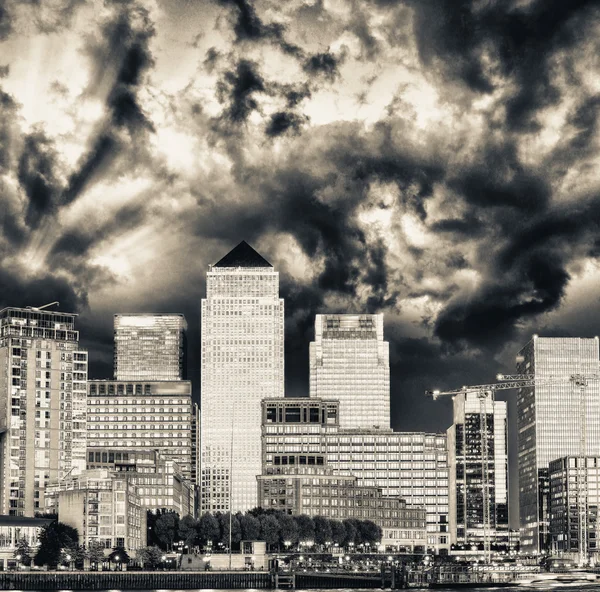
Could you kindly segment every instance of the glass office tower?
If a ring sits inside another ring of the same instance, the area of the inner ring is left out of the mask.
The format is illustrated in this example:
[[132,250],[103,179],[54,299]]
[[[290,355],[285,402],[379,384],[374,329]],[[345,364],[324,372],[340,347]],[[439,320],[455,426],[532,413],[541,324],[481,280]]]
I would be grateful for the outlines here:
[[34,516],[35,511],[44,511],[44,492],[48,483],[85,470],[86,436],[86,386],[88,366],[87,352],[79,350],[79,333],[75,329],[75,314],[27,308],[5,308],[0,313],[0,432],[3,432],[0,450],[0,515]]
[[[507,404],[502,401],[493,401],[489,398],[484,400],[485,418],[482,418],[480,400],[476,392],[456,395],[453,399],[453,424],[447,431],[448,445],[450,525],[451,543],[468,546],[483,544],[487,540],[490,544],[508,547],[508,472],[507,435]],[[484,506],[486,502],[489,510],[489,521],[484,525]]]
[[[599,365],[599,349],[598,338],[545,338],[535,336],[519,353],[517,359],[517,373],[533,374],[540,382],[534,387],[521,388],[517,393],[519,468],[519,496],[521,548],[527,552],[536,552],[548,550],[550,545],[549,528],[549,462],[567,456],[579,456],[581,431],[580,390],[569,378],[574,374],[597,374]],[[600,381],[591,379],[585,389],[585,409],[587,442],[586,456],[600,456]]]
[[315,316],[315,341],[310,344],[310,396],[327,399],[336,399],[340,401],[340,428],[390,428],[390,390],[389,343],[383,340],[383,314],[371,315],[328,314]]
[[114,380],[150,381],[155,380],[173,381],[185,379],[187,372],[186,366],[187,346],[186,336],[187,326],[185,318],[182,314],[115,314],[114,319]]
[[268,262],[246,243],[242,242],[216,264],[209,267],[207,278],[207,297],[202,300],[201,419],[201,511],[244,511],[258,506],[256,478],[261,472],[261,401],[263,397],[284,397],[284,300],[279,298],[279,275]]

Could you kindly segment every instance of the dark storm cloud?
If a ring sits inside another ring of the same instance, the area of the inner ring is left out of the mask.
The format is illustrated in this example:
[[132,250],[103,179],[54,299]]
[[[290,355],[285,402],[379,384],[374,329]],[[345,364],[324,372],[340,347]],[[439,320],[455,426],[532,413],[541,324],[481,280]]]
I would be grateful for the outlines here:
[[286,85],[282,90],[284,95],[286,99],[288,108],[292,108],[297,106],[306,99],[311,97],[311,93],[308,83],[303,84],[294,86]]
[[55,273],[39,276],[32,278],[21,269],[0,267],[0,309],[9,306],[39,306],[56,300],[60,302],[60,310],[71,312],[77,312],[87,307],[87,293],[82,289],[74,286],[65,278]]
[[257,93],[263,93],[267,91],[266,83],[259,71],[258,64],[249,60],[243,59],[238,62],[234,71],[226,71],[219,82],[217,87],[219,102],[227,104],[222,117],[234,123],[240,123],[246,121],[251,112],[258,108],[258,104],[254,96]]
[[597,11],[597,2],[590,0],[574,0],[570,2],[559,0],[539,0],[523,6],[508,2],[490,2],[485,4],[468,0],[452,3],[435,0],[409,0],[414,10],[414,28],[420,55],[425,66],[429,67],[438,59],[445,72],[461,80],[476,92],[490,92],[494,87],[493,76],[486,61],[485,52],[490,50],[494,59],[498,59],[502,75],[514,81],[516,90],[506,103],[506,121],[511,128],[519,129],[535,125],[534,117],[537,110],[559,100],[560,92],[553,80],[551,72],[553,65],[552,58],[556,51],[572,48],[577,42],[580,32]]
[[0,66],[0,79],[8,76],[10,71],[10,65],[6,64],[8,65]]
[[0,0],[0,41],[4,40],[12,33],[13,29],[13,18],[8,6],[8,0]]
[[322,76],[330,82],[334,82],[339,76],[339,66],[343,60],[343,57],[339,58],[334,54],[328,51],[312,55],[305,60],[303,64],[303,70],[310,75]]
[[520,162],[517,152],[517,147],[512,141],[504,141],[500,143],[491,143],[481,148],[476,158],[463,172],[450,181],[449,186],[459,192],[471,205],[485,207],[497,207],[508,206],[530,214],[545,209],[550,199],[551,191],[547,181],[542,175],[529,170]]
[[57,163],[57,156],[53,142],[47,138],[42,131],[37,131],[31,134],[27,134],[23,139],[23,148],[18,164],[18,180],[28,199],[25,220],[28,226],[35,228],[46,215],[54,211],[57,195],[60,190],[60,184],[56,177]]
[[267,40],[276,44],[287,54],[298,56],[302,56],[302,50],[297,46],[285,40],[285,27],[279,23],[273,23],[265,24],[256,12],[252,2],[248,0],[218,0],[219,4],[230,7],[233,7],[236,18],[233,28],[236,38],[236,42],[249,41],[258,41]]
[[300,115],[296,113],[288,111],[281,111],[273,114],[271,116],[265,131],[265,134],[270,137],[275,137],[289,133],[298,134],[303,126],[308,122],[308,117],[304,115]]
[[126,147],[122,140],[122,132],[126,132],[131,143],[143,144],[143,137],[148,132],[153,132],[154,128],[140,106],[136,94],[139,87],[142,83],[144,73],[155,63],[149,48],[149,43],[155,32],[147,10],[141,6],[133,3],[126,3],[119,7],[113,18],[109,19],[102,28],[100,41],[91,41],[86,51],[92,60],[94,74],[87,92],[96,93],[106,77],[106,72],[114,72],[114,78],[106,99],[107,120],[101,130],[93,140],[91,148],[78,164],[77,170],[70,176],[67,188],[62,197],[62,204],[71,203],[81,194],[93,179],[107,169],[118,155],[123,153]]
[[74,228],[64,232],[54,245],[49,256],[49,261],[56,264],[64,263],[65,257],[80,257],[85,256],[93,245],[112,236],[117,236],[126,231],[135,229],[142,225],[146,217],[145,203],[139,204],[126,204],[105,222],[99,225],[92,225],[85,227]]

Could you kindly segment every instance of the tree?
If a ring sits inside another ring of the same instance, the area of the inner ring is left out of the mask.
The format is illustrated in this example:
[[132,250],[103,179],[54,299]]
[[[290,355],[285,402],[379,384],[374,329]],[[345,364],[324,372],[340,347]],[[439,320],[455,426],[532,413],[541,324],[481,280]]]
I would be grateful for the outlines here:
[[91,564],[96,566],[101,563],[104,559],[105,555],[104,550],[104,545],[97,541],[91,541],[88,546],[86,554],[87,558]]
[[346,536],[343,545],[346,547],[351,544],[355,544],[356,540],[357,530],[353,520],[351,519],[345,519],[343,522],[344,530],[345,528]]
[[154,532],[163,549],[172,550],[178,529],[178,515],[174,512],[167,512],[157,518],[154,524]]
[[202,545],[205,546],[209,541],[214,544],[219,540],[220,532],[219,523],[215,516],[207,512],[200,517],[198,524],[198,537]]
[[41,532],[39,538],[40,543],[34,560],[37,565],[48,565],[55,568],[61,560],[61,551],[66,547],[75,547],[78,542],[78,533],[76,529],[60,522],[52,522],[44,527]]
[[109,561],[113,563],[126,563],[126,564],[130,562],[130,558],[124,547],[115,547],[108,557]]
[[244,515],[239,518],[242,534],[242,540],[253,541],[259,540],[260,534],[260,529],[261,525],[259,519],[258,519],[249,513]]
[[315,542],[320,545],[323,545],[328,542],[331,542],[332,538],[332,531],[330,523],[328,518],[322,516],[318,516],[314,518],[315,538]]
[[298,536],[300,541],[304,542],[311,541],[315,541],[315,527],[314,522],[312,518],[306,515],[300,515],[295,517],[298,527]]
[[363,544],[373,545],[380,542],[382,537],[382,529],[371,520],[364,520],[360,522],[360,532]]
[[[225,547],[229,547],[229,536],[230,514],[229,513],[220,514],[218,519],[220,530],[220,541]],[[231,541],[232,545],[237,544],[241,541],[241,529],[239,521],[236,516],[231,516],[231,523],[232,531]]]
[[66,546],[61,550],[60,564],[69,566],[73,565],[77,568],[82,568],[84,563],[85,555],[85,551],[81,545],[77,544],[70,544]]
[[189,547],[193,546],[197,538],[198,534],[197,529],[198,525],[198,521],[191,516],[186,514],[179,522],[178,531],[179,537],[183,540],[185,545]]
[[151,569],[155,569],[162,563],[163,551],[156,546],[150,546],[140,549],[136,552],[138,560],[140,560],[144,567],[147,567]]
[[346,538],[346,530],[342,521],[336,520],[330,520],[332,536],[332,541],[340,546],[344,545]]
[[262,540],[263,540],[269,545],[276,545],[279,540],[279,522],[275,516],[266,514],[260,517],[261,530],[260,535]]
[[[286,551],[288,546],[296,544],[298,540],[299,529],[297,524],[293,517],[287,514],[282,514],[279,516],[280,542],[286,546]],[[287,542],[289,545],[285,545]]]
[[19,557],[18,558],[19,563],[25,566],[30,567],[32,560],[32,550],[26,538],[22,538],[17,541],[14,553],[13,554],[15,558]]

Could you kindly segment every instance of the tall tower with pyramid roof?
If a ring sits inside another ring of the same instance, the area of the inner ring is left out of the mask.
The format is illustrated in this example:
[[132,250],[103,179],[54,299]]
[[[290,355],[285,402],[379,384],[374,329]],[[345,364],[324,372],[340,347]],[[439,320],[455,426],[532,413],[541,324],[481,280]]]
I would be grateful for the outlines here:
[[208,269],[207,276],[207,296],[202,301],[201,319],[202,341],[201,364],[201,512],[247,511],[258,505],[256,476],[261,473],[261,400],[266,397],[284,397],[284,301],[279,296],[279,275],[268,261],[244,241]]

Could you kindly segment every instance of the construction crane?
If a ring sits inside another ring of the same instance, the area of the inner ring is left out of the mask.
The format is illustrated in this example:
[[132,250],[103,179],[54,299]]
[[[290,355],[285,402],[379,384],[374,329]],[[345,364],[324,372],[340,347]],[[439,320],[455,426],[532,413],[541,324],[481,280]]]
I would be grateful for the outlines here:
[[441,396],[455,396],[459,394],[476,393],[480,401],[480,416],[482,463],[483,519],[484,556],[489,563],[491,555],[489,532],[490,528],[489,501],[489,475],[487,437],[487,423],[486,402],[488,398],[493,404],[495,391],[535,387],[544,384],[548,385],[569,382],[579,388],[579,406],[580,428],[579,454],[578,467],[578,510],[579,550],[580,564],[585,565],[588,560],[587,537],[587,502],[588,496],[586,463],[587,447],[586,402],[586,388],[590,380],[600,380],[600,374],[582,374],[578,373],[563,377],[556,376],[538,377],[528,374],[497,375],[498,383],[468,386],[464,386],[459,389],[447,391],[426,391],[426,395],[433,396],[434,401]]

